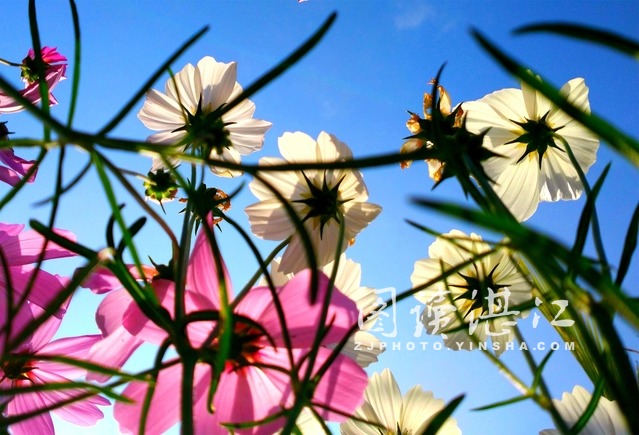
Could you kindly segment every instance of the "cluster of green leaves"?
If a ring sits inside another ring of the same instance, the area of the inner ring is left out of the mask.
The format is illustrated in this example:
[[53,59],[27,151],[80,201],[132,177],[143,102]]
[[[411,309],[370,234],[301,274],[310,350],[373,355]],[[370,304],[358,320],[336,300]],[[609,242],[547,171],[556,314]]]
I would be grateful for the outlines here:
[[[630,219],[624,245],[614,267],[608,262],[596,209],[596,201],[609,169],[608,165],[594,184],[590,185],[567,143],[562,142],[583,183],[586,200],[576,231],[575,240],[570,248],[552,237],[515,220],[495,194],[478,161],[470,152],[461,157],[451,153],[449,160],[455,168],[454,172],[463,188],[476,203],[479,209],[423,198],[414,199],[416,204],[501,234],[506,238],[499,245],[505,244],[520,256],[519,267],[530,279],[535,288],[534,296],[543,301],[539,308],[549,322],[556,318],[559,309],[551,301],[567,300],[567,316],[576,322],[569,328],[555,327],[560,336],[566,343],[575,343],[574,356],[594,385],[595,391],[585,412],[573,427],[569,427],[556,410],[543,379],[543,373],[552,351],[538,364],[526,350],[525,355],[533,375],[532,385],[527,385],[489,351],[484,352],[523,394],[482,408],[487,409],[531,399],[550,412],[558,428],[564,433],[579,433],[592,415],[601,396],[617,402],[632,433],[639,432],[639,417],[635,411],[639,395],[636,375],[628,352],[623,345],[615,318],[620,317],[635,330],[639,329],[639,304],[623,287],[632,257],[636,249],[639,226],[639,204]],[[568,101],[558,90],[536,75],[530,74],[530,68],[519,63],[505,53],[478,31],[472,31],[476,40],[504,69],[542,94],[553,103],[593,132],[635,166],[639,166],[639,142],[598,116],[583,112]],[[518,29],[515,33],[552,32],[602,44],[636,58],[639,53],[639,44],[606,31],[564,23],[544,23]],[[442,128],[430,139],[434,145],[431,150],[441,144],[448,148],[455,139]],[[597,258],[592,259],[584,251],[589,236],[595,246]],[[451,270],[418,288],[425,288],[455,272]],[[531,308],[533,301],[514,310]],[[436,84],[432,91],[432,99],[437,97]],[[433,111],[433,122],[437,122],[437,111]],[[440,116],[440,123],[447,126],[445,119]],[[432,231],[413,223],[428,232]],[[480,259],[475,257],[469,263]]]

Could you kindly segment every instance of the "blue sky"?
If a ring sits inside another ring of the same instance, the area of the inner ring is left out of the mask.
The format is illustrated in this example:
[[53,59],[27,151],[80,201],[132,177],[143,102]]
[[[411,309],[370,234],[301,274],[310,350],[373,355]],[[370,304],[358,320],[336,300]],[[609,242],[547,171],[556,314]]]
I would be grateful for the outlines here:
[[[277,138],[285,131],[303,131],[314,137],[323,130],[334,134],[351,147],[356,158],[398,151],[406,134],[407,109],[420,113],[423,93],[441,65],[447,63],[441,80],[455,103],[473,100],[499,89],[518,86],[474,41],[468,32],[473,27],[558,87],[573,77],[584,77],[590,88],[591,109],[635,137],[639,136],[639,112],[635,106],[639,90],[639,70],[636,61],[594,45],[550,35],[514,36],[511,31],[525,24],[556,20],[595,25],[639,40],[639,3],[630,1],[366,1],[279,0],[214,2],[204,1],[113,0],[106,2],[78,0],[82,36],[82,73],[76,127],[85,131],[95,131],[107,122],[170,53],[204,25],[210,26],[208,33],[173,65],[176,71],[208,54],[223,62],[238,61],[238,81],[245,87],[301,43],[335,10],[339,16],[321,44],[297,65],[253,98],[257,108],[255,117],[273,122],[262,151],[245,160],[254,163],[261,157],[277,155]],[[470,409],[512,397],[517,393],[480,353],[405,349],[414,329],[413,300],[397,306],[403,350],[387,351],[370,372],[391,367],[404,392],[417,383],[444,400],[468,393],[456,417],[465,434],[533,433],[551,426],[550,420],[530,402],[491,411],[473,413]],[[411,205],[410,198],[423,197],[465,202],[462,192],[451,179],[432,192],[425,165],[418,163],[403,172],[396,166],[364,170],[371,201],[385,208],[379,218],[359,236],[347,256],[363,265],[363,285],[378,288],[408,289],[414,262],[425,257],[432,238],[408,226],[404,219],[414,220],[444,233],[454,228],[486,234],[485,232]],[[618,258],[626,226],[638,198],[636,170],[603,145],[587,178],[594,181],[608,161],[613,164],[598,209],[611,258]],[[104,228],[110,212],[92,174],[63,200],[58,226],[74,231],[80,240],[96,248],[104,246]],[[37,2],[42,42],[71,57],[73,45],[70,15],[66,2]],[[33,204],[49,195],[55,159],[49,158],[39,172],[38,182],[24,190],[13,205],[0,212],[2,222],[24,223],[33,216],[45,220],[49,209]],[[26,1],[3,4],[1,57],[20,62],[30,46]],[[529,223],[570,244],[584,200],[542,205]],[[550,390],[558,397],[579,383],[591,388],[568,352],[558,351],[551,360]],[[229,229],[222,234],[222,248],[237,289],[256,267],[245,260],[247,251]],[[162,263],[169,259],[168,243],[151,224],[140,233],[140,249]],[[25,114],[2,116],[16,137],[38,137],[39,126]],[[135,117],[142,101],[114,132],[117,136],[142,140],[150,133]],[[68,335],[96,331],[87,307],[74,315]],[[555,333],[542,325],[532,330],[532,316],[520,322],[532,342],[557,340]],[[125,167],[146,173],[151,159],[113,152],[113,160]],[[61,103],[52,112],[63,120],[67,115],[70,86],[69,81],[61,83],[54,93]],[[229,212],[234,219],[245,220],[243,208],[256,201],[246,187]],[[86,161],[86,153],[71,151],[66,166],[68,180]],[[242,181],[210,178],[208,183],[230,192]],[[180,204],[167,204],[167,220],[178,230]],[[100,300],[92,294],[80,294],[73,306],[94,307]],[[120,189],[129,219],[138,218],[140,212]],[[527,373],[517,352],[503,357],[522,373]],[[638,294],[636,266],[627,281],[631,294]],[[112,433],[115,425],[107,420],[91,433]],[[18,80],[18,73],[2,65],[0,75]],[[638,348],[635,334],[628,334],[628,347]],[[33,156],[34,152],[19,150],[18,155]],[[165,76],[153,87],[163,89]],[[421,340],[433,343],[440,339],[428,337]],[[260,244],[266,253],[272,244]],[[63,433],[74,433],[66,425]]]

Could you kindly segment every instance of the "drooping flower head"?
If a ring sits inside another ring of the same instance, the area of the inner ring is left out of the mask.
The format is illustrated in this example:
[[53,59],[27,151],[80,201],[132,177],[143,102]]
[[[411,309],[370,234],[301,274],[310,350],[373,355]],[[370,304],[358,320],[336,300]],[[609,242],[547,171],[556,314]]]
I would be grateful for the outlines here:
[[[417,114],[410,112],[410,117],[406,125],[412,134],[402,146],[400,153],[405,154],[420,151],[425,157],[429,172],[429,177],[435,181],[434,188],[448,178],[457,177],[465,180],[472,176],[468,161],[481,168],[480,162],[496,155],[482,146],[483,139],[481,135],[472,134],[467,130],[463,120],[464,111],[460,105],[452,107],[450,94],[434,79],[429,82],[433,87],[432,93],[425,93],[423,105],[424,118],[420,118]],[[412,164],[412,160],[405,160],[399,163],[402,169],[408,168]],[[461,187],[468,189],[463,182]]]
[[[601,396],[598,401],[597,406],[594,412],[590,417],[587,423],[579,433],[586,434],[627,435],[631,434],[624,417],[616,402]],[[553,403],[564,421],[567,423],[568,427],[572,427],[577,423],[588,407],[593,396],[582,386],[576,385],[571,393],[564,392],[561,400],[553,399]],[[555,429],[541,430],[540,435],[559,435],[561,432]]]
[[[65,79],[66,68],[67,68],[66,57],[57,52],[56,48],[44,46],[41,51],[41,54],[44,65],[44,80],[46,81],[49,94],[49,105],[57,105],[57,101],[51,92],[60,81]],[[21,76],[25,84],[25,88],[19,93],[32,104],[37,104],[41,99],[39,84],[38,70],[35,63],[35,54],[32,48],[22,62],[21,67]],[[14,113],[24,110],[23,106],[7,95],[0,90],[0,113]]]
[[[442,334],[446,346],[455,350],[471,350],[477,348],[469,333],[480,343],[487,343],[490,337],[497,356],[506,350],[506,343],[513,341],[515,318],[521,314],[515,307],[531,299],[532,288],[527,278],[520,272],[512,258],[514,254],[504,247],[498,247],[494,249],[479,236],[473,233],[469,236],[458,230],[439,236],[429,248],[429,258],[417,261],[411,279],[413,287],[421,286],[437,278],[443,273],[463,263],[470,262],[457,272],[415,293],[415,297],[426,306],[422,315],[422,322],[428,334]],[[477,255],[488,254],[478,259]]]
[[[424,433],[436,414],[446,406],[443,400],[434,398],[433,392],[423,390],[419,385],[413,387],[402,397],[399,387],[393,375],[389,369],[385,369],[380,373],[374,373],[370,379],[366,389],[364,403],[358,408],[353,417],[340,425],[340,431],[342,435],[377,435],[381,434],[396,435],[418,435]],[[460,435],[461,433],[454,418],[448,418],[437,433],[444,435]]]
[[[348,246],[349,242],[381,212],[381,207],[367,202],[368,193],[360,171],[348,169],[285,171],[263,171],[261,177],[287,199],[308,232],[312,242],[318,266],[323,266],[334,260],[339,241],[343,252]],[[294,273],[307,267],[307,256],[297,230],[277,196],[267,186],[256,179],[249,184],[252,193],[261,201],[246,208],[253,234],[266,240],[281,240],[292,237],[283,256],[280,268],[283,273]],[[262,166],[286,163],[322,163],[348,160],[352,158],[351,150],[334,136],[322,131],[316,141],[303,132],[284,133],[278,140],[279,149],[284,159],[264,158],[259,161]],[[339,238],[341,221],[345,228],[343,240]]]
[[162,205],[162,201],[167,202],[174,200],[178,190],[178,185],[176,180],[172,173],[160,167],[158,170],[148,172],[147,178],[144,182],[145,194],[146,198]]
[[[250,100],[244,100],[220,117],[221,110],[242,93],[242,88],[236,81],[236,62],[226,63],[217,62],[214,58],[208,56],[201,59],[196,66],[188,64],[166,82],[164,93],[152,89],[148,91],[144,105],[138,114],[139,118],[147,128],[159,132],[147,137],[148,142],[164,145],[183,145],[179,151],[189,150],[200,156],[216,160],[239,164],[241,155],[247,155],[262,148],[265,133],[270,127],[272,123],[252,118],[256,107]],[[234,177],[240,175],[241,171],[212,166],[211,170],[214,174],[225,177]],[[151,171],[155,171],[166,166],[162,157],[155,156]],[[179,163],[179,158],[168,156],[169,163],[175,167]]]
[[[195,433],[226,433],[220,424],[237,424],[257,421],[274,416],[292,403],[296,393],[289,373],[295,364],[303,374],[308,368],[308,355],[315,338],[323,304],[310,302],[310,271],[300,273],[277,291],[286,326],[284,330],[270,288],[254,287],[234,306],[235,325],[232,332],[231,349],[222,373],[216,373],[212,361],[219,349],[219,337],[211,336],[217,322],[205,321],[191,323],[187,329],[190,342],[200,353],[200,362],[196,365],[193,394]],[[322,418],[339,421],[344,413],[352,413],[360,401],[366,382],[366,375],[356,363],[346,356],[338,355],[321,378],[314,382],[313,402]],[[187,271],[185,303],[187,313],[219,310],[220,277],[224,275],[228,293],[231,286],[225,271],[219,271],[205,231],[200,231],[195,243]],[[176,364],[160,371],[150,409],[146,428],[149,433],[163,433],[179,420],[179,386],[182,380],[182,365]],[[355,303],[335,289],[328,289],[328,278],[320,274],[318,286],[318,301],[325,300],[327,290],[331,292],[326,321],[329,328],[320,343],[326,345],[339,342],[358,318]],[[167,337],[166,333],[145,318],[133,301],[122,311],[121,300],[102,310],[103,316],[113,316],[106,321],[114,325],[119,322],[136,338],[155,343],[162,343]],[[122,393],[134,400],[134,404],[116,403],[114,414],[124,432],[137,432],[148,384],[133,381]],[[153,284],[160,301],[170,313],[174,307],[174,282],[159,278]],[[237,433],[273,433],[284,425],[284,418],[277,418],[264,425],[237,430]],[[331,350],[321,347],[310,371],[315,374],[331,355]],[[209,404],[209,391],[213,377],[220,378],[213,401]],[[286,348],[285,334],[290,338],[291,349]]]
[[[90,348],[100,339],[100,335],[90,335],[66,338],[50,341],[60,326],[61,319],[51,315],[33,334],[30,339],[18,346],[8,349],[3,346],[0,362],[0,389],[15,389],[76,381],[85,375],[87,371],[76,366],[43,358],[59,355],[79,360],[85,359]],[[9,418],[37,411],[59,403],[85,395],[87,391],[80,388],[35,391],[24,393],[17,393],[1,400],[5,406],[3,414]],[[88,426],[93,425],[104,416],[98,407],[109,405],[109,401],[102,397],[89,395],[84,398],[51,411],[61,418],[77,425]],[[47,434],[54,434],[54,426],[49,412],[44,412],[10,425],[11,432],[16,435]],[[30,311],[28,322],[44,313],[33,304],[27,304]]]
[[[579,198],[583,190],[577,171],[571,162],[563,141],[568,143],[580,167],[585,173],[595,161],[599,142],[595,135],[553,104],[540,93],[523,82],[521,89],[504,89],[485,96],[479,100],[463,104],[468,131],[484,134],[484,147],[499,156],[484,161],[483,167],[497,194],[517,219],[521,221],[527,220],[536,210],[540,201],[574,200]],[[589,113],[588,89],[583,78],[576,78],[567,82],[559,91],[571,103],[584,112]]]
[[[405,142],[400,151],[402,153],[412,152],[424,147],[433,147],[433,143],[427,139],[418,137],[423,131],[420,120],[433,121],[433,111],[439,110],[441,116],[445,118],[453,113],[452,119],[454,120],[452,127],[459,127],[461,120],[462,111],[452,107],[451,99],[449,94],[443,86],[439,85],[436,87],[439,94],[437,101],[438,107],[433,107],[434,100],[434,96],[428,92],[424,93],[423,102],[423,112],[424,116],[423,120],[415,113],[410,113],[410,117],[406,124],[406,126],[413,136],[412,136]],[[443,167],[442,162],[436,159],[426,159],[429,170],[429,176],[436,182],[441,180]],[[412,164],[412,160],[407,160],[400,163],[401,169],[406,169]],[[436,82],[433,79],[427,84],[432,85]]]

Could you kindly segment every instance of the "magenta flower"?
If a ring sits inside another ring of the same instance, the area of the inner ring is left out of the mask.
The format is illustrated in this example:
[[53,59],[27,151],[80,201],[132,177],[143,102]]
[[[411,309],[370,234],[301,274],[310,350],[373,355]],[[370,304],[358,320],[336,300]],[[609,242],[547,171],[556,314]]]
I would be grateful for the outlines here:
[[[193,393],[195,432],[203,434],[227,433],[222,424],[235,424],[262,420],[281,411],[295,400],[290,373],[293,363],[303,375],[308,367],[308,355],[314,340],[328,286],[328,278],[320,272],[317,304],[310,303],[310,271],[302,271],[277,291],[291,344],[292,362],[285,344],[285,335],[270,290],[266,287],[252,288],[234,308],[235,323],[230,354],[228,358],[212,403],[208,403],[209,390],[214,373],[210,362],[219,345],[217,338],[208,339],[216,323],[206,321],[191,323],[187,330],[192,345],[204,355],[209,355],[208,362],[201,359],[195,367]],[[345,420],[342,414],[351,415],[360,404],[367,381],[366,374],[354,361],[339,354],[316,384],[311,403],[325,420]],[[187,272],[185,302],[187,312],[219,310],[219,276],[208,240],[203,230],[197,237]],[[146,423],[146,434],[161,434],[180,420],[180,387],[182,380],[182,365],[176,364],[160,371]],[[350,327],[357,322],[358,312],[354,302],[333,288],[325,322],[331,326],[321,341],[322,345],[335,344],[346,336]],[[136,337],[155,343],[161,342],[168,336],[145,317],[134,303],[130,303],[123,316],[117,304],[113,304],[113,325],[119,321]],[[114,414],[123,432],[137,433],[148,383],[132,382],[122,393],[133,400],[134,404],[115,403]],[[159,299],[168,311],[172,313],[174,300],[174,283],[160,278],[153,283]],[[277,418],[264,425],[238,430],[237,433],[272,434],[282,427],[285,419]],[[332,350],[320,348],[311,371],[315,375],[331,355]]]
[[[13,389],[56,383],[63,383],[84,376],[86,371],[75,366],[49,360],[41,357],[60,355],[76,359],[85,359],[89,349],[101,336],[90,335],[60,339],[50,342],[62,320],[51,315],[34,333],[31,338],[14,349],[6,349],[3,344],[2,358],[0,362],[0,390]],[[5,406],[3,414],[6,418],[33,412],[78,397],[87,392],[79,388],[67,388],[69,389],[45,390],[5,396],[1,399]],[[57,416],[74,424],[88,426],[95,424],[104,415],[96,406],[109,405],[109,401],[99,396],[91,396],[53,410]],[[10,425],[13,435],[54,434],[53,422],[48,411]],[[44,312],[34,305],[28,304],[32,311],[30,321]]]
[[[67,66],[66,62],[67,58],[59,53],[56,48],[44,46],[41,51],[42,58],[45,64],[45,79],[48,88],[50,105],[56,105],[57,101],[51,92],[58,82],[65,79],[65,75]],[[25,88],[19,93],[25,98],[33,104],[37,104],[41,99],[39,87],[39,82],[34,60],[35,58],[34,51],[30,50],[22,62],[21,68],[22,72],[21,74],[22,78],[25,83]],[[0,113],[14,113],[24,110],[23,105],[17,102],[12,98],[0,91]]]
[[[8,296],[7,292],[11,291],[11,298],[15,306],[22,298],[44,309],[64,288],[65,284],[60,278],[41,269],[36,269],[32,264],[37,262],[44,249],[43,260],[69,257],[75,254],[46,239],[33,230],[24,231],[24,225],[0,223],[0,264],[6,263],[0,271],[0,297],[4,305],[8,302]],[[55,229],[56,233],[71,240],[75,240],[75,236],[69,231]],[[64,311],[60,309],[55,315],[61,317]],[[3,310],[1,315],[6,316],[7,311]],[[4,330],[0,333],[4,334]]]

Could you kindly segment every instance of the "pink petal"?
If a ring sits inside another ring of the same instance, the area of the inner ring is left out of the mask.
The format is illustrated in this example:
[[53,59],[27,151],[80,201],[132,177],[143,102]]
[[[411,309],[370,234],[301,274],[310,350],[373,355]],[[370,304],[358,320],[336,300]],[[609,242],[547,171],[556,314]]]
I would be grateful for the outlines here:
[[[310,270],[304,270],[293,277],[288,283],[278,290],[279,299],[285,314],[286,323],[293,347],[306,347],[311,346],[315,338],[329,281],[328,277],[322,273],[318,272],[317,301],[311,305],[311,293],[310,284],[311,274]],[[322,340],[322,344],[337,343],[346,336],[349,329],[357,323],[358,311],[353,301],[334,288],[331,293],[330,302],[325,324],[330,325],[330,329]],[[274,304],[271,300],[259,318],[255,318],[272,336],[276,343],[283,345],[281,322]],[[259,292],[268,292],[268,288],[256,288],[251,290],[238,306],[238,312],[246,306],[251,306],[253,297],[262,301],[265,297]]]
[[[82,287],[87,288],[97,294],[102,294],[122,287],[120,280],[108,269],[104,267],[100,267],[95,271],[82,283]],[[142,265],[142,271],[145,276],[141,276],[138,268],[134,265],[128,265],[128,271],[135,280],[150,279],[158,273],[153,267]]]
[[[36,262],[39,258],[43,249],[45,250],[44,260],[75,256],[76,254],[50,241],[46,241],[44,237],[35,231],[31,230],[18,235],[17,239],[3,245],[6,257],[14,260],[13,264],[24,264]],[[54,229],[54,233],[71,241],[76,241],[76,237],[72,232],[59,229]]]
[[[122,324],[130,334],[142,340],[157,344],[161,344],[168,336],[166,332],[149,320],[136,303],[130,303],[122,317]],[[174,311],[174,282],[167,280],[161,279],[153,282],[153,287],[162,306],[172,314]]]
[[[145,434],[162,434],[180,420],[180,411],[182,371],[182,365],[177,364],[161,371],[158,377],[147,420]],[[125,433],[138,433],[141,412],[149,384],[141,382],[131,382],[124,391],[124,395],[135,401],[134,405],[117,402],[114,408],[114,417],[118,421],[121,431]],[[193,392],[194,396],[194,403],[198,403],[199,398],[206,395],[206,390],[210,376],[210,371],[206,365],[198,364],[195,371]]]
[[[52,411],[61,418],[73,424],[84,426],[89,426],[94,424],[105,416],[97,406],[103,406],[111,404],[107,399],[100,396],[92,396],[90,397],[70,404]],[[65,401],[86,393],[86,390],[76,389],[49,391],[37,393],[47,407],[48,406]],[[60,383],[69,380],[54,373],[43,372],[41,369],[34,372],[37,383]]]
[[[204,229],[201,229],[194,245],[187,273],[187,281],[190,291],[199,294],[203,296],[202,301],[206,302],[206,306],[199,307],[199,309],[209,309],[214,310],[219,308],[219,291],[221,274],[216,266],[216,262],[213,256],[212,250]],[[227,293],[230,297],[232,293],[230,280],[222,259],[220,257]]]
[[14,171],[8,168],[2,167],[0,167],[0,181],[4,182],[12,186],[15,186],[21,179],[21,177]]
[[[29,290],[27,300],[40,307],[45,307],[64,290],[65,284],[60,277],[51,274],[42,270],[37,271],[31,266],[18,266],[14,267],[9,267],[10,276],[8,280],[0,270],[0,288],[6,289],[12,288],[14,293],[13,297],[15,302]],[[61,318],[64,313],[64,309],[58,309],[54,314],[56,317]],[[32,277],[34,273],[38,273],[36,279],[32,281]],[[30,283],[34,285],[29,289],[27,288]]]
[[[7,303],[6,288],[0,284],[0,313],[3,313],[0,316],[0,349],[3,353],[8,353],[16,350],[23,343],[18,343],[15,348],[9,349],[4,346],[6,346],[7,316]],[[11,331],[11,338],[14,338],[30,324],[34,319],[33,314],[28,304],[23,304],[16,314],[11,319],[10,329]],[[31,339],[31,335],[24,341],[28,343]]]
[[[66,62],[67,58],[63,55],[58,52],[56,47],[48,47],[46,46],[41,48],[41,54],[43,61],[49,64],[52,64],[60,62]],[[32,59],[35,57],[33,50],[30,50],[29,55]]]
[[[343,421],[347,418],[342,414],[352,415],[363,401],[364,391],[368,383],[367,375],[361,367],[353,360],[343,355],[338,355],[318,383],[313,396],[313,403],[323,405],[338,412],[331,411],[320,407],[315,408],[324,420],[337,421]],[[320,348],[314,366],[314,374],[329,357],[333,351],[325,348]]]
[[[49,316],[38,328],[33,334],[30,344],[33,352],[37,352],[49,343],[59,328],[62,321],[62,316],[58,317],[54,316]],[[31,310],[34,317],[39,318],[44,315],[45,311],[36,305],[32,304],[28,306]],[[69,300],[63,304],[60,310],[64,312],[68,306]]]
[[[144,342],[132,335],[122,326],[95,344],[91,349],[87,358],[90,361],[98,364],[116,369],[120,369],[126,362],[137,348]],[[108,380],[111,376],[104,374],[90,371],[87,375],[87,380],[91,381],[104,382]]]
[[[27,420],[14,424],[10,426],[11,430],[14,435],[31,435],[35,434],[42,435],[55,434],[53,423],[49,413],[45,413],[33,417]],[[6,412],[7,416],[13,416],[27,413],[37,409],[40,409],[46,406],[44,400],[37,393],[16,395],[7,405]]]
[[[69,337],[56,340],[45,345],[39,349],[38,355],[54,356],[59,355],[75,359],[81,361],[87,359],[90,349],[103,338],[99,335],[82,335],[84,336]],[[81,377],[86,375],[86,370],[74,365],[51,361],[41,361],[37,364],[39,369],[71,379]]]
[[123,317],[131,305],[136,305],[133,299],[125,289],[121,289],[108,293],[97,308],[96,315],[96,322],[100,330],[105,337],[123,326]]
[[[220,422],[239,423],[261,420],[280,411],[285,399],[284,393],[290,391],[290,378],[280,371],[265,369],[249,366],[234,371],[230,370],[225,372],[221,378],[218,393],[215,399],[216,417]],[[267,350],[260,353],[260,357],[264,363],[272,364],[276,366],[290,366],[285,350],[275,351]],[[284,425],[284,419],[278,419],[268,424],[247,429],[237,430],[238,434],[273,434]]]
[[[16,173],[20,175],[24,176],[31,168],[35,163],[35,160],[28,161],[21,158],[15,155],[14,151],[10,148],[0,150],[0,161],[6,165]],[[35,172],[28,181],[33,182],[35,178]]]

